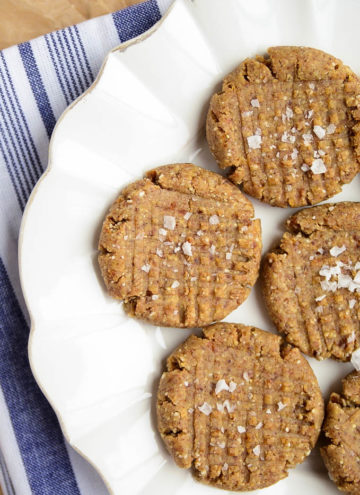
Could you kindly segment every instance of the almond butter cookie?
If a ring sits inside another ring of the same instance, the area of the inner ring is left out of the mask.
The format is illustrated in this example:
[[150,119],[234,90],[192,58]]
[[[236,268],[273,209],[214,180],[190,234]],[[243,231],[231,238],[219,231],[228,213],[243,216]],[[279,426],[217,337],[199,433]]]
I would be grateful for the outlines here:
[[158,429],[165,444],[178,466],[184,468],[193,468],[194,475],[201,481],[227,490],[244,491],[258,489],[271,485],[288,475],[288,470],[304,460],[314,446],[318,437],[323,417],[323,401],[316,378],[310,366],[298,349],[284,343],[281,337],[259,329],[239,324],[219,323],[203,329],[203,337],[191,336],[167,359],[167,369],[161,377],[157,399]]
[[360,141],[360,80],[351,70],[335,57],[316,49],[303,47],[282,46],[269,48],[267,56],[244,60],[239,66],[224,79],[221,91],[212,96],[207,119],[207,137],[210,148],[220,167],[224,169],[229,168],[229,177],[235,184],[242,185],[245,192],[258,199],[275,206],[294,207],[318,203],[340,192],[342,185],[350,182],[359,171]]
[[124,301],[125,310],[129,315],[144,319],[158,325],[178,327],[194,327],[208,324],[222,319],[242,303],[247,297],[258,276],[261,250],[260,221],[253,218],[254,212],[252,204],[231,182],[219,175],[191,164],[175,164],[157,168],[147,173],[144,178],[126,187],[111,207],[104,221],[99,243],[99,264],[109,295]]
[[263,265],[263,284],[265,300],[270,314],[279,332],[285,335],[288,342],[298,347],[305,353],[318,359],[331,357],[344,361],[349,360],[353,351],[360,346],[359,306],[360,284],[360,203],[350,202],[343,202],[335,204],[327,204],[301,210],[287,220],[286,226],[289,232],[285,233],[278,248],[266,256]]
[[330,478],[334,481],[338,489],[347,493],[357,495],[360,493],[360,371],[354,371],[345,377],[342,383],[342,394],[332,393],[327,408],[325,421],[323,427],[324,432],[330,443],[326,446],[321,448],[321,454],[329,473]]

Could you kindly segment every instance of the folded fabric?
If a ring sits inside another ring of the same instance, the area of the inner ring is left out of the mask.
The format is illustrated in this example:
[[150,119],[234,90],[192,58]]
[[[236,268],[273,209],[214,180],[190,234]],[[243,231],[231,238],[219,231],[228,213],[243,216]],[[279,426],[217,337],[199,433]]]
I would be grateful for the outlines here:
[[49,34],[32,41],[0,51],[0,419],[0,462],[3,468],[1,477],[9,490],[21,495],[103,495],[107,493],[105,486],[93,469],[64,441],[56,416],[35,382],[30,369],[27,353],[29,322],[20,287],[17,258],[17,241],[22,214],[32,189],[46,167],[49,141],[57,119],[68,105],[90,86],[97,74],[107,52],[116,46],[144,32],[159,20],[172,0],[150,0],[141,4]]

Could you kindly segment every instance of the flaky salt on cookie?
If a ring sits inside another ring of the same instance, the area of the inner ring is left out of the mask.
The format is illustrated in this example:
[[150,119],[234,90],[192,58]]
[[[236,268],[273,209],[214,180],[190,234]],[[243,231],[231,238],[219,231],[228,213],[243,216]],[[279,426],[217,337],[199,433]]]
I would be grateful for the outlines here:
[[264,297],[269,312],[279,332],[283,334],[288,342],[298,347],[305,353],[318,359],[330,357],[344,361],[349,360],[353,351],[360,346],[359,304],[360,288],[360,203],[352,202],[342,202],[335,204],[326,204],[302,210],[289,218],[286,224],[288,230],[280,241],[280,245],[265,257],[262,270]]
[[167,359],[167,369],[162,375],[159,386],[157,400],[158,429],[165,444],[178,466],[184,468],[192,467],[195,475],[200,481],[225,489],[239,491],[259,489],[273,484],[288,475],[288,470],[304,460],[314,446],[318,437],[323,417],[323,401],[316,378],[310,366],[298,349],[284,343],[281,337],[259,329],[239,324],[218,323],[204,329],[201,337],[191,336]]
[[181,327],[194,327],[208,324],[222,319],[242,303],[247,297],[258,276],[261,250],[260,221],[253,218],[254,212],[252,204],[231,182],[219,175],[191,164],[175,164],[157,168],[147,173],[144,178],[126,187],[111,207],[104,221],[99,243],[99,264],[108,292],[114,297],[124,301],[125,310],[129,315],[144,319],[158,325]]
[[244,61],[223,80],[222,91],[212,96],[207,119],[207,137],[210,148],[220,167],[229,170],[229,177],[235,184],[242,185],[245,192],[260,200],[275,206],[294,207],[317,203],[340,192],[342,185],[350,182],[359,171],[360,141],[360,79],[339,60],[328,54],[311,47],[271,47],[266,57],[258,57]]

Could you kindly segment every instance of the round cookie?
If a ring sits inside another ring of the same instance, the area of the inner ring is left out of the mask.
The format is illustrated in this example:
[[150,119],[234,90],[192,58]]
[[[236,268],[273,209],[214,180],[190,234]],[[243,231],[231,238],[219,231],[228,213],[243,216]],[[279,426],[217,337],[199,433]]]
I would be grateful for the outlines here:
[[228,490],[250,490],[262,488],[273,484],[288,475],[287,470],[302,462],[316,443],[323,417],[323,400],[313,371],[298,349],[284,343],[281,337],[255,328],[238,324],[219,323],[203,329],[203,337],[191,336],[167,359],[167,370],[161,377],[157,399],[158,428],[162,438],[178,466],[184,468],[192,467],[195,475],[200,481]]
[[332,393],[327,406],[325,422],[324,421],[323,430],[330,443],[320,449],[324,461],[329,473],[330,478],[334,481],[338,489],[347,493],[356,495],[360,493],[360,383],[360,371],[354,371],[345,377],[342,383],[343,388],[342,394]]
[[253,218],[254,212],[252,204],[231,182],[219,175],[191,164],[175,164],[157,168],[148,172],[144,178],[126,187],[110,208],[103,224],[99,242],[99,264],[108,292],[114,297],[124,301],[125,310],[129,315],[148,320],[157,325],[180,327],[194,327],[208,324],[222,319],[246,299],[258,275],[261,251],[260,221]]
[[343,202],[335,204],[327,204],[302,210],[288,219],[286,225],[288,230],[281,239],[279,247],[265,257],[263,265],[263,287],[266,304],[270,314],[279,332],[285,335],[288,342],[298,347],[305,353],[318,359],[330,357],[344,361],[349,360],[353,351],[360,345],[359,306],[360,276],[360,203]]
[[207,120],[207,137],[210,148],[220,167],[224,169],[230,168],[229,177],[235,184],[242,185],[245,192],[258,199],[272,205],[283,207],[289,206],[294,207],[317,203],[340,192],[343,184],[350,182],[359,171],[360,139],[360,80],[349,68],[333,56],[312,48],[283,46],[269,48],[267,56],[244,60],[235,70],[225,77],[221,92],[214,94],[211,100]]

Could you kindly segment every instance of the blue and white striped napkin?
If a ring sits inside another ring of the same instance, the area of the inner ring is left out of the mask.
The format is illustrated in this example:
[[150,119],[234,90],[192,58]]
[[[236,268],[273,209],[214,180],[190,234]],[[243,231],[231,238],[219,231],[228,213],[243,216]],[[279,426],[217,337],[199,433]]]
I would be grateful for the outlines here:
[[141,34],[158,21],[172,0],[150,0],[141,4],[49,34],[32,41],[0,51],[0,450],[0,479],[9,493],[20,495],[105,495],[107,491],[101,480],[92,468],[65,443],[54,413],[34,381],[30,369],[27,354],[29,323],[20,288],[17,259],[17,241],[22,214],[31,191],[47,165],[48,145],[56,121],[67,106],[91,85],[107,52],[119,44]]

